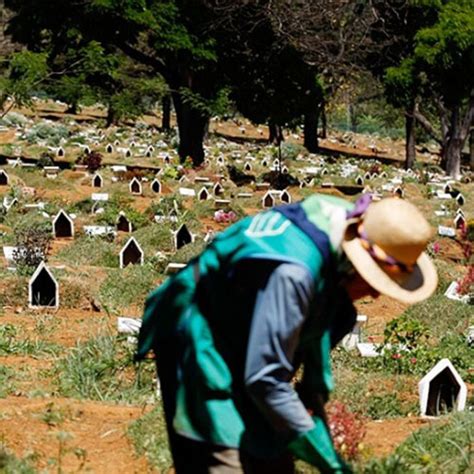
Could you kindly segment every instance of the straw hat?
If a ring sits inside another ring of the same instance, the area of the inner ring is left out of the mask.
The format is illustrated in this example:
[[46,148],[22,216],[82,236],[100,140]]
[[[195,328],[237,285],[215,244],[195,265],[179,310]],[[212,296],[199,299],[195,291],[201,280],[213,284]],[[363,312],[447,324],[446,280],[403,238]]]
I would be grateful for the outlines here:
[[342,247],[345,253],[357,271],[367,283],[379,292],[402,302],[413,304],[426,299],[435,291],[438,279],[435,267],[424,251],[432,234],[430,226],[424,217],[417,208],[408,202],[397,198],[387,198],[369,205],[361,219],[349,219]]

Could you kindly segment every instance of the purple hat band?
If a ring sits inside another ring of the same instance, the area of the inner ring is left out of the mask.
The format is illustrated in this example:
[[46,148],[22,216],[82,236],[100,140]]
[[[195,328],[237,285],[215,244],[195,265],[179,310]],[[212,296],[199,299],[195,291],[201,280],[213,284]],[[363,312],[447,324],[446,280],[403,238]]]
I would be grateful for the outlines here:
[[365,212],[372,201],[372,194],[368,193],[364,194],[356,201],[354,209],[350,211],[348,211],[347,215],[347,219],[355,218],[357,217],[361,217]]

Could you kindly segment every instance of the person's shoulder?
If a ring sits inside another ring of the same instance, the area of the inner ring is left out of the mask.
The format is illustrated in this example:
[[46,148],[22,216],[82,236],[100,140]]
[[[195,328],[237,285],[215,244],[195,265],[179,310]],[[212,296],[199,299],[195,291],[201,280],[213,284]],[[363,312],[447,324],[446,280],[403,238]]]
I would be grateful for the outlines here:
[[288,284],[301,286],[308,289],[313,287],[313,279],[311,274],[309,270],[306,266],[300,264],[294,263],[282,263],[276,267],[273,273],[275,277],[282,281],[288,282]]

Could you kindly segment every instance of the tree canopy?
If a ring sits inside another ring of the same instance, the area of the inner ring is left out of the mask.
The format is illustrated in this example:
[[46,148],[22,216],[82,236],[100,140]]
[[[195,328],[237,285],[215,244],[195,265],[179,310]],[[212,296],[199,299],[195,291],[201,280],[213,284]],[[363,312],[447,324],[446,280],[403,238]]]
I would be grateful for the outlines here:
[[233,104],[240,113],[255,122],[281,125],[305,122],[305,145],[314,152],[318,140],[306,138],[315,133],[322,104],[342,85],[354,77],[363,77],[367,71],[383,84],[387,100],[404,110],[407,121],[407,166],[414,165],[414,120],[441,144],[444,168],[453,176],[459,175],[461,151],[472,123],[473,111],[473,80],[474,4],[469,0],[390,0],[386,2],[356,2],[321,0],[316,2],[277,0],[83,0],[6,0],[5,4],[13,13],[8,29],[15,40],[25,45],[31,57],[31,67],[18,71],[24,56],[15,56],[4,65],[3,90],[23,101],[39,80],[51,95],[66,102],[73,112],[82,104],[100,101],[108,108],[108,123],[138,116],[164,97],[172,96],[179,133],[179,155],[184,162],[190,156],[196,166],[204,160],[203,141],[209,117]]

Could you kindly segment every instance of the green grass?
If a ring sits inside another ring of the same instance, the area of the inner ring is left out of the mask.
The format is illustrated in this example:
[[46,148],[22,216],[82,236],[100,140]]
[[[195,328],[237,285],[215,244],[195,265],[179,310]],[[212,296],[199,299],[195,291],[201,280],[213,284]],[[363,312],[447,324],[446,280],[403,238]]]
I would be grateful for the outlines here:
[[138,302],[143,302],[145,298],[151,290],[155,288],[158,275],[154,267],[150,264],[146,264],[142,266],[138,265],[130,265],[123,269],[113,269],[109,270],[107,277],[102,284],[99,290],[99,298],[102,305],[110,312],[118,312]]
[[99,237],[82,236],[75,239],[73,243],[61,250],[57,257],[59,261],[72,265],[85,265],[116,268],[119,265],[118,250],[117,246],[110,242]]
[[133,363],[133,355],[134,347],[129,346],[122,338],[109,335],[102,335],[83,343],[79,341],[66,357],[58,361],[54,369],[55,378],[58,389],[60,395],[73,398],[136,404],[154,399],[155,389],[154,380],[155,372],[153,364],[143,364],[137,365]]
[[38,337],[32,339],[28,337],[24,338],[20,337],[19,332],[16,327],[11,324],[0,325],[0,355],[32,355],[36,357],[53,356],[58,355],[62,349],[56,344],[43,340]]
[[389,456],[379,460],[373,460],[364,466],[359,466],[356,472],[367,474],[403,474],[434,473],[453,474],[474,472],[474,414],[467,412],[451,415],[428,427],[421,429],[414,433],[406,440]]
[[4,398],[6,397],[15,391],[15,386],[13,381],[15,372],[10,368],[4,365],[0,365],[0,398]]
[[132,441],[138,455],[145,455],[149,463],[153,466],[160,472],[166,472],[173,464],[169,450],[167,434],[162,407],[157,405],[152,411],[130,424],[128,431],[128,435]]
[[365,365],[366,361],[359,357],[354,357],[354,353],[349,353],[341,348],[333,351],[333,370],[336,388],[331,398],[345,403],[350,410],[370,419],[386,419],[418,413],[418,405],[417,398],[413,395],[417,390],[417,380],[412,376],[385,373],[373,370]]

